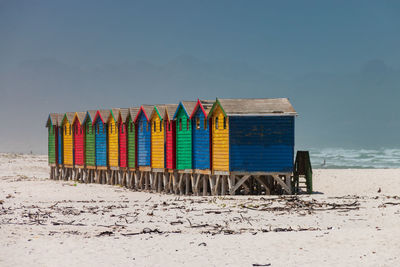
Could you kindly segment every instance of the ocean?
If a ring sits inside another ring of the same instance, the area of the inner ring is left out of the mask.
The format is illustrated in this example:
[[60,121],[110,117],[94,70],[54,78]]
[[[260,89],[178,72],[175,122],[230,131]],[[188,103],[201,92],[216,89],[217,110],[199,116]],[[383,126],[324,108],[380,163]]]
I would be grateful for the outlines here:
[[314,169],[337,169],[360,168],[400,168],[400,149],[390,149],[386,148],[376,149],[354,149],[332,148],[325,148],[323,149],[310,149],[311,163]]

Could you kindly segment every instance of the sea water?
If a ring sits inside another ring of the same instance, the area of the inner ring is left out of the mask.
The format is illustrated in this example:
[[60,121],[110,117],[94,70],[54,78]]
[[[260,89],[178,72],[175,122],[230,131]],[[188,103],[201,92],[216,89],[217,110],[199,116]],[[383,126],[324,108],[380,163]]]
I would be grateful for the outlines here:
[[373,149],[353,149],[333,148],[315,149],[310,149],[310,155],[313,168],[327,168],[325,169],[333,168],[337,169],[358,168],[400,168],[400,149],[389,148]]

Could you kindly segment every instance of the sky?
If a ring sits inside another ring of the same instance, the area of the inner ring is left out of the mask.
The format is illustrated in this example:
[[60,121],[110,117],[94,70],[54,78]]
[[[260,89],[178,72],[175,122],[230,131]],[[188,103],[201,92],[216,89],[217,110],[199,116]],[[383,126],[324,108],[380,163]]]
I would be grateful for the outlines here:
[[400,83],[400,1],[394,1],[222,1],[74,1],[38,1],[0,0],[0,112],[3,116],[3,126],[0,132],[0,151],[46,153],[47,132],[44,126],[49,112],[85,111],[89,109],[136,106],[142,104],[175,103],[181,100],[212,99],[218,98],[288,97],[299,114],[296,120],[296,149],[333,147],[356,148],[400,148],[400,117],[399,113]]

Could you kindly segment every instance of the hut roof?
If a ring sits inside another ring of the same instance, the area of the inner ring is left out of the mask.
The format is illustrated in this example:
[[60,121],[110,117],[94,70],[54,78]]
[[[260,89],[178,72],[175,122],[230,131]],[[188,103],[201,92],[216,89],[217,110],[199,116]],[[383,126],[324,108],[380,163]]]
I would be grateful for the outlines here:
[[101,119],[103,123],[107,123],[111,114],[111,111],[106,109],[107,110],[99,110],[97,111],[95,116],[93,120],[93,124],[97,119],[97,117],[101,117],[99,118]]
[[62,126],[62,124],[63,118],[65,114],[61,113],[58,113],[57,116],[57,126],[60,126],[58,127]]
[[243,99],[218,99],[218,97],[210,111],[209,116],[211,115],[217,105],[220,106],[225,116],[230,116],[237,115],[235,116],[245,115],[250,116],[254,115],[258,116],[269,115],[298,115],[287,98],[277,98]]
[[66,112],[62,120],[62,125],[66,119],[67,120],[68,120],[69,123],[72,124],[74,119],[75,113],[76,112]]
[[130,109],[129,107],[129,112],[128,117],[130,116],[132,120],[133,121],[134,121],[140,109],[140,107],[131,107]]
[[85,118],[83,122],[84,123],[86,123],[86,120],[89,119],[90,119],[92,122],[95,117],[97,111],[95,110],[88,110],[86,113]]
[[168,121],[169,120],[173,119],[173,117],[171,118],[170,116],[174,114],[178,106],[178,104],[169,104],[165,105],[165,108],[164,117],[167,117]]
[[112,119],[114,119],[115,122],[117,122],[119,117],[120,109],[118,108],[113,108],[109,111],[111,112],[111,116],[109,117],[110,121]]
[[121,108],[119,112],[118,120],[123,122],[127,122],[126,121],[129,115],[129,110],[130,112],[129,108]]
[[202,100],[198,99],[195,106],[191,112],[190,119],[192,119],[192,118],[196,112],[198,108],[202,108],[201,109],[207,119],[208,114],[212,107],[215,101],[209,100]]
[[46,125],[46,127],[49,127],[50,125],[54,125],[52,126],[56,125],[57,127],[58,123],[58,114],[56,113],[50,113],[47,120]]
[[190,117],[190,113],[194,108],[195,107],[197,102],[195,101],[181,101],[176,109],[173,119],[174,117],[174,120],[176,116],[180,107],[182,107],[184,110],[187,116]]
[[86,116],[86,112],[75,112],[74,116],[73,123],[75,123],[75,120],[78,119],[79,123],[82,125],[84,122]]
[[154,105],[154,108],[151,114],[150,118],[152,118],[155,112],[156,113],[157,113],[160,119],[163,120],[166,113],[166,106],[168,105],[162,104],[158,105]]
[[139,114],[140,116],[140,111],[143,111],[148,122],[149,120],[149,118],[154,108],[154,106],[152,105],[142,105],[140,108],[140,109],[136,115],[135,119],[135,123],[137,121]]

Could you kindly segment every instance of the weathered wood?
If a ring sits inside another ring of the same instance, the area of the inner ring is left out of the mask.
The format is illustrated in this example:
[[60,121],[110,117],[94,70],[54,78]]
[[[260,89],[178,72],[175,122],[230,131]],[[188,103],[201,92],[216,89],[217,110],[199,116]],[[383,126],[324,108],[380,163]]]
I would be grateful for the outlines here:
[[291,190],[283,181],[278,175],[271,175],[278,184],[282,186],[280,187],[282,187],[284,191],[286,191],[287,194],[291,194]]
[[262,177],[258,176],[254,176],[255,179],[262,185],[263,185],[266,191],[266,194],[269,195],[270,195],[270,191],[267,185],[262,179]]
[[202,176],[203,184],[203,196],[207,196],[208,192],[207,187],[207,179],[208,179],[210,175],[204,175]]
[[226,193],[225,183],[227,176],[222,176],[221,181],[221,195],[225,195]]
[[189,174],[184,174],[185,176],[185,186],[186,184],[185,193],[187,195],[189,195],[190,191],[190,179]]
[[246,175],[242,177],[233,187],[230,191],[230,194],[233,195],[234,195],[235,191],[250,177],[250,175]]

